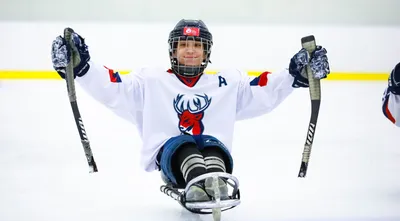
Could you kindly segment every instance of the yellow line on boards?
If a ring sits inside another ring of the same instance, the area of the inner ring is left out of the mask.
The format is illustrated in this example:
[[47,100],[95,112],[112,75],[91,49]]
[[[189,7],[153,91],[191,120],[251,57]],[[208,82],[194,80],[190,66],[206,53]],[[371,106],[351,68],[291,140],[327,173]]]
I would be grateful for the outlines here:
[[[31,80],[38,79],[61,79],[58,74],[54,71],[31,71],[9,70],[0,70],[0,79],[28,80],[33,79]],[[344,80],[348,81],[381,80],[388,80],[388,73],[379,73],[349,72],[333,72],[328,76],[327,80]],[[257,76],[261,74],[261,71],[248,71],[249,76]],[[207,74],[214,74],[218,71],[206,71]],[[129,73],[129,71],[120,71],[121,74],[125,74]]]

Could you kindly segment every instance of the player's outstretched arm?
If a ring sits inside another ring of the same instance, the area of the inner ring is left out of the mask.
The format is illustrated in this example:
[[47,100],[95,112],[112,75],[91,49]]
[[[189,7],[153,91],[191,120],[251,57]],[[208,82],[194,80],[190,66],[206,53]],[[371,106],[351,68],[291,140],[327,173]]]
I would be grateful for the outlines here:
[[52,42],[52,59],[53,67],[57,72],[61,78],[65,79],[66,69],[67,64],[69,63],[70,53],[73,53],[73,70],[75,79],[85,91],[95,99],[115,112],[123,117],[133,119],[130,115],[137,111],[133,111],[141,108],[142,99],[143,95],[142,90],[142,78],[137,74],[122,75],[102,65],[97,64],[92,61],[90,56],[89,51],[84,39],[78,33],[72,33],[72,39],[73,43],[69,49],[64,38],[59,36]]
[[390,74],[389,77],[388,82],[388,86],[384,93],[382,105],[382,109],[384,116],[397,126],[400,127],[400,63],[398,63],[393,69]]
[[283,102],[295,88],[305,88],[309,87],[309,83],[306,71],[305,70],[306,65],[309,64],[315,78],[320,79],[326,78],[329,73],[330,75],[330,69],[327,54],[327,50],[321,46],[317,46],[317,50],[310,54],[304,49],[302,49],[295,54],[290,60],[288,69],[283,71],[274,73],[264,72],[260,76],[251,78],[242,74],[244,76],[239,91],[239,97],[237,112],[239,119],[255,117],[273,110]]

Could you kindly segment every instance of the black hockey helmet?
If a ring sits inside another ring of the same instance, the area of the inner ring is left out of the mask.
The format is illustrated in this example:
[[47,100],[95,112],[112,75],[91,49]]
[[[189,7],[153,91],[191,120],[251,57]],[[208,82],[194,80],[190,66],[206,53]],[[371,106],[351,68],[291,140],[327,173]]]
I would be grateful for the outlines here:
[[[202,20],[189,20],[181,19],[176,25],[172,31],[170,32],[168,41],[169,45],[169,52],[171,67],[174,73],[187,77],[194,77],[203,73],[204,70],[207,66],[210,61],[209,60],[213,43],[212,35],[205,24]],[[191,40],[200,41],[203,45],[204,55],[204,59],[200,66],[185,66],[184,64],[180,64],[176,56],[176,52],[179,40]]]

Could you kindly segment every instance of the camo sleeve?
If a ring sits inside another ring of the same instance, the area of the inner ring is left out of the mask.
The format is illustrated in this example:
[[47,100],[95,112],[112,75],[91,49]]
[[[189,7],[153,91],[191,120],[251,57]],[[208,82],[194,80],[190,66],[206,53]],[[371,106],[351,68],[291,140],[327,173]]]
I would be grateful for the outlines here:
[[396,95],[391,93],[386,90],[383,97],[382,102],[382,109],[384,116],[394,124],[399,127],[400,127],[400,95]]
[[90,68],[87,74],[82,77],[77,77],[76,80],[79,84],[89,95],[102,104],[121,117],[135,124],[137,123],[143,108],[144,86],[144,82],[142,74],[139,72],[134,72],[122,75],[110,68],[96,64],[91,61],[89,62]]
[[274,73],[269,72],[265,72],[256,77],[249,76],[245,73],[241,72],[241,80],[239,84],[237,103],[237,120],[252,118],[268,113],[274,109],[285,100],[288,95],[291,94],[294,89],[292,86],[293,78],[286,69],[282,71]]

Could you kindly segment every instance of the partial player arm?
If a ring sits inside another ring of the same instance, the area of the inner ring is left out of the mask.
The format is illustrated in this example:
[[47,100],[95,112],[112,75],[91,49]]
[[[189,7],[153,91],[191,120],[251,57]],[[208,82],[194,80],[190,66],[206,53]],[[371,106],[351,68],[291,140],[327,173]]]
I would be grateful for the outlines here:
[[53,41],[52,50],[52,55],[53,67],[62,78],[65,78],[65,68],[68,62],[69,56],[70,53],[74,53],[74,73],[76,81],[81,85],[83,89],[95,99],[113,111],[120,116],[135,123],[136,114],[141,112],[143,101],[143,88],[144,82],[140,73],[133,73],[126,75],[120,75],[116,72],[101,65],[96,64],[90,60],[90,57],[87,46],[82,37],[75,33],[74,33],[72,38],[74,43],[72,46],[72,50],[68,50],[64,39],[60,36]]
[[[259,116],[263,114],[271,111],[284,101],[287,96],[296,88],[302,87],[304,88],[308,87],[308,82],[307,75],[305,71],[305,66],[309,64],[315,78],[320,79],[326,78],[330,71],[326,49],[318,45],[316,51],[310,55],[305,49],[302,49],[293,56],[290,62],[288,71],[287,69],[279,73],[273,73],[265,72],[258,77],[252,78],[241,72],[242,78],[239,87],[238,93],[237,116],[237,120]],[[309,61],[309,56],[311,56],[310,64]]]
[[386,92],[384,98],[383,97],[383,102],[382,109],[384,116],[397,126],[400,127],[400,95],[396,95],[389,92]]
[[82,88],[95,99],[120,116],[136,124],[136,114],[142,112],[144,95],[143,91],[144,83],[141,73],[135,73],[133,72],[125,75],[121,75],[117,72],[113,70],[89,61],[90,68],[85,75],[76,79]]
[[400,127],[400,63],[398,63],[392,71],[389,77],[388,86],[388,87],[385,91],[382,101],[382,109],[384,116],[397,126]]
[[265,72],[257,77],[250,77],[245,73],[241,71],[241,77],[242,79],[239,85],[237,109],[237,119],[240,120],[249,118],[256,117],[269,112],[276,108],[293,90],[294,88],[291,86],[294,78],[286,70],[284,71],[275,73]]

